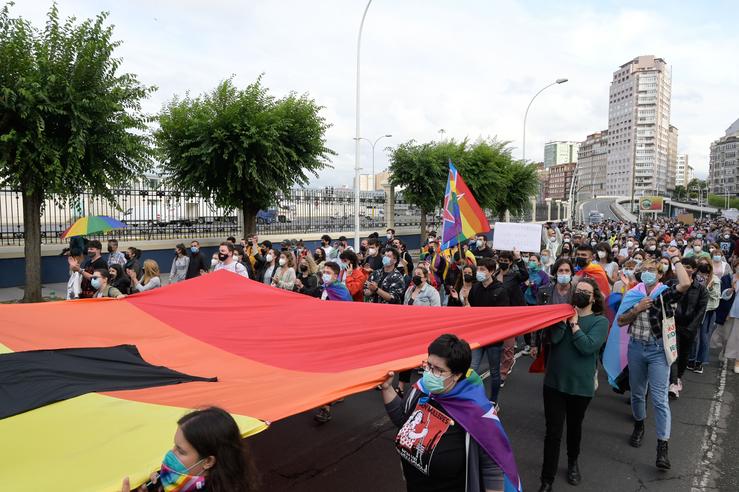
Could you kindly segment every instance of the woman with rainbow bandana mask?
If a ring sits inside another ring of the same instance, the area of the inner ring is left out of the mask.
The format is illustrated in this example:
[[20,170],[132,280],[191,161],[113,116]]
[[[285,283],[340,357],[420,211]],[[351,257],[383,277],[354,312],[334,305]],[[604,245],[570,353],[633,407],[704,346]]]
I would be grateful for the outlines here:
[[[191,412],[180,419],[174,438],[174,446],[164,456],[160,470],[151,475],[151,481],[134,490],[141,492],[155,490],[165,492],[187,492],[191,491],[224,492],[245,492],[250,490],[245,454],[240,432],[237,424],[231,415],[216,406]],[[121,492],[131,492],[129,478],[124,478]]]

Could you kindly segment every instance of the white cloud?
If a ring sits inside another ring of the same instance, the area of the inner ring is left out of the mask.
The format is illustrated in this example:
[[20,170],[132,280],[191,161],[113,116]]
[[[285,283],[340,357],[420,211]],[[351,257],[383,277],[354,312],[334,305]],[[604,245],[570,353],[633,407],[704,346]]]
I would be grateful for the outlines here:
[[[569,77],[569,83],[547,89],[531,107],[527,130],[527,158],[542,159],[544,142],[551,139],[582,140],[589,133],[607,128],[608,89],[613,70],[637,55],[652,54],[663,57],[673,68],[672,123],[680,129],[679,152],[688,153],[699,174],[707,172],[709,146],[739,115],[739,64],[735,63],[739,41],[733,21],[739,12],[734,4],[686,16],[669,1],[622,7],[543,2],[485,1],[448,2],[419,0],[400,2],[374,0],[366,20],[362,57],[362,136],[372,139],[389,132],[395,136],[378,144],[375,164],[378,171],[388,164],[384,146],[414,138],[421,141],[437,138],[440,127],[456,138],[496,135],[512,142],[520,156],[523,113],[533,93],[558,77]],[[124,59],[124,68],[160,89],[146,105],[152,113],[175,94],[198,93],[211,89],[218,81],[234,74],[238,83],[247,84],[264,71],[266,84],[277,96],[292,90],[309,93],[326,108],[324,114],[333,125],[327,135],[329,146],[337,152],[333,169],[323,173],[316,185],[350,184],[354,173],[354,105],[356,37],[364,0],[252,2],[126,1],[59,0],[61,14],[88,17],[103,9],[110,10],[117,37],[125,42],[119,53]],[[50,2],[21,2],[13,10],[41,25]],[[370,145],[361,144],[361,163],[366,170],[371,164]]]

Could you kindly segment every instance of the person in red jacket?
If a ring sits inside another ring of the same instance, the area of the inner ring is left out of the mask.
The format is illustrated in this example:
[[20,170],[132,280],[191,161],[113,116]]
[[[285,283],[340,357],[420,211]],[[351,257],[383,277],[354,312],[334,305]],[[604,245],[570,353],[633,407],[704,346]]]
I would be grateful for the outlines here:
[[341,280],[343,280],[352,297],[355,302],[364,302],[364,285],[367,280],[369,273],[363,268],[358,268],[358,257],[352,250],[346,250],[338,256],[342,264]]

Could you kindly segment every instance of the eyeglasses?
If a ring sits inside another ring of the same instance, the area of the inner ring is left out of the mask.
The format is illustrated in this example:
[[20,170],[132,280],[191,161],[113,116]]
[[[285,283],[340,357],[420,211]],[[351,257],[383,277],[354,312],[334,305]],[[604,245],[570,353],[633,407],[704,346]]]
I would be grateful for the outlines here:
[[426,361],[422,361],[421,366],[424,370],[429,372],[435,376],[440,377],[447,373],[451,372],[450,371],[442,369],[429,363]]
[[588,295],[589,296],[593,294],[593,292],[591,291],[579,289],[576,289],[575,293]]

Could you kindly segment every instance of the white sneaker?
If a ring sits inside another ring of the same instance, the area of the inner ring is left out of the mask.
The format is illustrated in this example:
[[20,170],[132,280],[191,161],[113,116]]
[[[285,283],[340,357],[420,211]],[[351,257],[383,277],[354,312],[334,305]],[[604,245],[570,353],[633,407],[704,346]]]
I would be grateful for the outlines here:
[[679,388],[677,384],[670,384],[669,387],[668,394],[670,399],[675,399],[673,400],[679,399]]
[[529,355],[531,352],[531,348],[529,345],[525,345],[521,352],[521,353],[525,355]]

